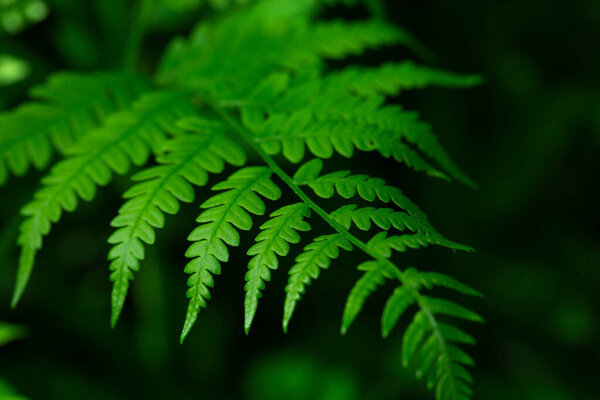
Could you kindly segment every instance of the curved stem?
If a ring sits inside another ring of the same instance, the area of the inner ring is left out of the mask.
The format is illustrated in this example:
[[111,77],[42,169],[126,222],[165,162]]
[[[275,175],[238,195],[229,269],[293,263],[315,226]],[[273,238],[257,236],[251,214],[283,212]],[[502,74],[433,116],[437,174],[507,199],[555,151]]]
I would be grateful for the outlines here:
[[252,132],[242,125],[226,111],[218,106],[212,104],[208,104],[215,112],[222,119],[250,145],[279,178],[287,184],[290,189],[316,213],[326,222],[355,246],[374,259],[389,266],[393,269],[395,276],[411,294],[415,300],[418,306],[426,316],[446,361],[450,360],[446,342],[442,334],[436,319],[421,293],[411,284],[405,274],[391,261],[377,252],[372,250],[367,244],[352,234],[333,218],[307,195],[296,183],[275,161],[270,155],[265,152],[262,148],[254,139]]
[[148,21],[152,13],[153,7],[153,0],[139,0],[134,19],[129,32],[124,51],[123,67],[131,72],[136,70],[139,59],[143,37],[145,33]]

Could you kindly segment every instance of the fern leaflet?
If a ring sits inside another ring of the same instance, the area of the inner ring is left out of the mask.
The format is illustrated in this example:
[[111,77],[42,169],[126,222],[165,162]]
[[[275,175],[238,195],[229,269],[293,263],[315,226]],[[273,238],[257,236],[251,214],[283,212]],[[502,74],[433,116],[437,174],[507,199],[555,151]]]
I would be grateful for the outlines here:
[[451,87],[452,88],[471,87],[480,83],[482,79],[476,75],[461,75],[418,65],[411,61],[404,61],[399,63],[387,63],[379,67],[367,68],[360,68],[352,67],[346,68],[339,72],[335,72],[326,77],[324,83],[329,91],[337,91],[346,90],[351,93],[369,97],[379,95],[394,96],[399,94],[402,90],[419,89],[431,86]]
[[284,306],[283,327],[284,332],[286,332],[297,303],[306,289],[313,279],[317,279],[320,273],[320,269],[327,269],[330,265],[332,260],[338,257],[340,248],[348,251],[352,251],[352,246],[342,234],[336,233],[315,238],[312,242],[305,247],[303,251],[296,259],[296,263],[289,271],[289,280],[285,289],[286,295]]
[[197,119],[180,121],[179,126],[188,130],[194,130],[196,134],[180,135],[166,142],[162,149],[165,153],[159,155],[156,160],[160,165],[146,169],[135,175],[132,179],[140,182],[130,188],[123,196],[129,199],[121,208],[117,217],[111,222],[112,226],[118,228],[107,241],[115,245],[109,253],[111,276],[113,283],[111,324],[115,325],[122,309],[133,272],[138,270],[140,262],[144,257],[144,247],[142,242],[153,244],[155,240],[155,229],[164,227],[164,213],[175,214],[179,208],[179,202],[193,202],[194,192],[191,184],[202,187],[208,180],[208,173],[222,173],[226,162],[236,166],[242,166],[246,160],[244,151],[224,135],[224,126]]
[[186,252],[186,256],[193,259],[185,266],[185,272],[189,274],[187,296],[190,300],[181,337],[182,343],[194,324],[201,308],[206,307],[206,302],[210,297],[209,287],[213,286],[213,274],[220,274],[220,262],[226,262],[229,257],[227,246],[238,246],[240,241],[239,235],[236,229],[249,230],[252,226],[252,219],[249,213],[261,216],[265,211],[265,205],[258,195],[262,196],[271,200],[277,200],[281,195],[281,191],[270,179],[272,172],[269,168],[261,167],[247,167],[236,172],[226,180],[214,186],[212,190],[226,190],[204,201],[201,207],[207,209],[200,214],[196,222],[202,223],[189,235],[188,239],[194,242]]
[[245,286],[246,295],[245,304],[245,329],[248,334],[258,305],[258,299],[262,296],[261,291],[265,285],[264,281],[270,281],[270,269],[274,270],[278,268],[278,260],[277,255],[284,257],[289,253],[289,243],[297,243],[301,240],[297,231],[309,231],[312,227],[302,219],[309,216],[309,207],[303,202],[283,207],[273,212],[268,221],[261,226],[262,231],[256,238],[257,243],[250,248],[247,254],[253,256],[248,265],[248,271],[245,278],[247,282]]
[[147,88],[147,84],[137,76],[125,73],[99,73],[87,75],[68,73],[57,73],[50,78],[46,84],[32,88],[31,94],[36,101],[27,103],[12,111],[0,115],[0,186],[6,182],[9,171],[18,176],[24,175],[32,164],[38,169],[45,169],[51,161],[53,145],[62,154],[83,136],[101,124],[110,114],[128,107]]
[[21,248],[17,278],[12,304],[16,305],[25,289],[33,268],[35,254],[42,246],[43,237],[49,233],[52,223],[56,223],[60,218],[63,210],[72,211],[77,207],[78,197],[89,202],[95,195],[97,186],[106,185],[112,178],[113,173],[123,174],[129,171],[132,163],[138,165],[145,163],[151,150],[158,151],[165,140],[168,133],[176,133],[173,121],[185,115],[189,116],[194,114],[184,94],[180,92],[156,92],[144,96],[134,104],[132,109],[113,114],[107,121],[105,125],[87,136],[69,150],[69,157],[55,165],[49,175],[42,179],[42,188],[35,194],[35,198],[23,208],[22,213],[26,218],[21,224],[18,242]]
[[[397,188],[387,185],[383,180],[362,175],[352,175],[347,171],[341,171],[319,176],[322,168],[322,160],[314,159],[302,165],[294,176],[294,182],[300,186],[307,185],[320,197],[329,198],[337,192],[341,197],[348,199],[358,195],[365,200],[371,202],[377,199],[385,203],[391,202],[406,211],[406,213],[393,213],[388,216],[388,222],[398,229],[402,231],[402,225],[419,234],[421,238],[428,243],[440,245],[458,250],[471,251],[470,247],[446,239],[432,226],[427,217],[420,209]],[[347,206],[337,210],[334,214],[339,221],[349,228],[348,222],[367,218],[379,221],[380,226],[387,226],[387,222],[381,222],[382,214],[390,213],[386,211],[377,211],[373,209],[359,210]],[[362,222],[360,226],[366,227],[366,223]],[[365,216],[365,210],[370,214]]]
[[[446,179],[450,176],[472,187],[474,183],[461,172],[438,142],[428,125],[418,119],[418,114],[403,110],[397,106],[383,106],[385,98],[379,95],[365,96],[356,92],[351,72],[327,76],[322,83],[311,81],[307,83],[289,84],[287,90],[274,100],[266,99],[272,103],[267,109],[267,117],[253,117],[258,111],[255,105],[246,107],[245,125],[254,132],[256,139],[268,154],[273,155],[282,152],[287,159],[293,162],[301,161],[307,149],[316,157],[329,158],[336,152],[346,157],[352,157],[355,148],[362,151],[376,151],[386,158],[391,157],[418,171],[424,171],[429,175]],[[378,92],[378,73],[387,70],[373,71],[374,78],[366,78],[363,91]],[[458,87],[464,82],[472,83],[478,77],[458,77],[452,81]],[[394,88],[393,83],[386,82],[394,93],[401,87]],[[430,160],[438,164],[441,168],[436,167]],[[257,102],[257,98],[252,98],[252,102]]]

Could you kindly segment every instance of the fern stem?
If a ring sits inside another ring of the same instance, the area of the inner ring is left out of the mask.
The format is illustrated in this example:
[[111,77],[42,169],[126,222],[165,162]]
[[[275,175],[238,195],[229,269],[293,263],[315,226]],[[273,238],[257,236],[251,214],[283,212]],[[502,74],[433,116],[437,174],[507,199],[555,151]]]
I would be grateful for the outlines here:
[[406,287],[416,301],[419,307],[426,315],[446,360],[450,360],[445,341],[436,319],[431,310],[427,305],[423,297],[418,290],[411,285],[403,272],[390,260],[374,251],[364,242],[352,234],[334,219],[308,196],[282,168],[277,164],[275,160],[258,145],[253,138],[252,133],[224,110],[216,105],[209,104],[214,111],[255,150],[262,159],[283,182],[287,184],[290,189],[316,213],[327,223],[354,245],[368,255],[379,262],[387,264],[392,267],[398,280]]
[[123,59],[123,67],[130,71],[135,71],[138,63],[143,39],[147,26],[149,20],[153,10],[153,0],[139,0],[132,24],[125,45]]

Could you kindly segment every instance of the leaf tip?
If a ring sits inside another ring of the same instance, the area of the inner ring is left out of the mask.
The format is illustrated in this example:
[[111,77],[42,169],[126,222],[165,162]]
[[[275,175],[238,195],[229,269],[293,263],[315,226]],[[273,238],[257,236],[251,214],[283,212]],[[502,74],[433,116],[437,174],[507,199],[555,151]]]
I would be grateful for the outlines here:
[[13,295],[11,301],[11,309],[14,309],[18,304],[23,295],[29,281],[33,267],[35,250],[30,248],[23,248],[20,256],[16,280]]
[[291,320],[291,315],[289,315],[285,314],[282,323],[282,328],[284,333],[287,334],[290,320]]
[[11,299],[11,309],[15,309],[20,301],[24,293],[27,284],[27,280],[22,281],[24,280],[18,278],[14,289],[13,295]]
[[184,328],[180,336],[180,340],[179,341],[181,346],[183,344],[187,337],[189,333],[190,329],[185,327]]
[[111,318],[110,323],[111,329],[114,329],[116,326],[120,316],[120,310],[113,309],[112,313],[111,314]]
[[17,306],[19,302],[21,295],[22,294],[18,294],[16,290],[15,291],[11,300],[10,307],[11,309],[15,309]]

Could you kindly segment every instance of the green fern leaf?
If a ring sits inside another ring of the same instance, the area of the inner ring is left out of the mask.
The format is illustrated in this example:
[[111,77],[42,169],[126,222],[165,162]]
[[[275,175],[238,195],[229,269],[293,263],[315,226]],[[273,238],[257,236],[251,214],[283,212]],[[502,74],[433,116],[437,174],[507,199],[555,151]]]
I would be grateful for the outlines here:
[[26,218],[21,224],[18,242],[21,248],[17,278],[12,303],[14,308],[22,295],[32,271],[35,255],[42,246],[43,237],[49,233],[52,224],[59,220],[63,211],[73,211],[77,207],[78,197],[89,202],[94,197],[98,186],[106,185],[112,178],[113,173],[123,174],[129,171],[132,163],[136,165],[144,164],[152,150],[159,151],[168,134],[176,132],[174,121],[184,116],[189,116],[195,114],[183,92],[156,92],[144,96],[134,104],[132,109],[114,114],[109,118],[104,126],[91,133],[70,149],[68,153],[69,157],[55,165],[49,175],[42,179],[42,187],[35,195],[34,199],[23,208],[22,213]]
[[261,232],[256,238],[257,243],[248,250],[247,255],[255,256],[250,260],[245,278],[247,282],[245,286],[246,295],[245,302],[245,332],[248,333],[255,315],[261,293],[265,286],[265,281],[270,281],[270,271],[278,268],[278,256],[285,257],[289,251],[289,243],[294,244],[300,242],[300,235],[295,231],[309,231],[311,227],[303,218],[308,217],[310,213],[308,206],[302,202],[283,207],[273,212],[268,221],[261,226]]
[[382,336],[387,337],[400,318],[408,308],[410,305],[414,304],[414,299],[409,292],[404,286],[398,286],[386,302],[381,321]]
[[286,332],[297,303],[306,289],[313,279],[318,279],[321,269],[327,269],[330,265],[332,260],[338,258],[340,248],[348,251],[352,251],[352,245],[342,234],[336,233],[315,238],[313,241],[304,248],[302,253],[295,259],[296,263],[289,271],[289,280],[285,289],[286,295],[284,306],[283,329]]
[[480,316],[464,307],[445,299],[428,297],[419,293],[422,287],[430,288],[434,285],[446,287],[471,295],[479,295],[478,292],[453,279],[440,274],[421,273],[412,267],[403,273],[395,269],[391,263],[386,260],[391,254],[391,250],[398,246],[394,243],[388,243],[386,232],[381,232],[373,237],[367,244],[367,248],[385,258],[366,262],[359,266],[360,270],[366,271],[357,282],[349,294],[344,311],[341,331],[343,335],[357,316],[367,298],[389,278],[396,278],[402,282],[387,301],[382,317],[382,335],[387,336],[407,309],[415,303],[420,309],[404,334],[402,357],[405,367],[411,362],[415,365],[417,378],[426,377],[430,388],[437,384],[437,395],[440,400],[468,398],[472,393],[470,386],[471,376],[460,364],[473,366],[473,359],[452,343],[474,344],[475,340],[461,329],[437,321],[435,316],[442,315],[478,322],[484,322]]
[[[250,257],[245,278],[245,329],[248,334],[266,283],[303,232],[311,229],[306,220],[312,212],[334,231],[307,244],[289,271],[282,325],[285,332],[306,287],[339,256],[340,250],[358,250],[370,258],[357,266],[363,273],[350,292],[342,316],[341,331],[345,334],[371,295],[390,279],[398,285],[385,304],[381,320],[382,336],[388,336],[411,307],[417,309],[404,334],[402,361],[436,389],[438,400],[470,399],[472,379],[466,367],[474,360],[458,346],[475,343],[473,336],[445,321],[454,318],[482,323],[480,315],[455,302],[423,292],[436,287],[478,297],[481,293],[443,274],[398,268],[392,258],[394,252],[436,245],[470,252],[471,248],[446,239],[432,225],[425,214],[397,188],[378,178],[341,171],[321,175],[323,160],[336,154],[350,158],[358,151],[370,151],[432,176],[474,185],[450,158],[430,128],[416,113],[391,104],[388,97],[428,86],[469,87],[481,82],[478,76],[455,74],[405,61],[370,67],[355,66],[333,70],[326,60],[337,60],[398,43],[421,53],[427,52],[410,34],[385,22],[375,1],[363,0],[378,18],[359,21],[319,20],[320,5],[340,2],[351,5],[361,0],[256,0],[198,24],[188,39],[175,39],[167,50],[153,79],[160,91],[136,77],[121,73],[85,75],[60,74],[32,92],[35,101],[0,116],[0,186],[10,174],[21,175],[33,166],[40,169],[48,167],[54,150],[67,158],[54,166],[33,199],[25,208],[18,243],[22,247],[13,306],[22,295],[45,236],[65,211],[74,211],[80,199],[91,200],[100,186],[108,184],[114,174],[124,174],[155,156],[156,164],[137,173],[116,218],[112,221],[110,278],[113,283],[111,323],[115,325],[124,304],[129,285],[167,216],[194,199],[193,186],[207,185],[209,173],[221,173],[228,163],[236,171],[212,188],[219,192],[203,202],[197,228],[188,236],[192,243],[187,251],[188,305],[180,341],[186,338],[208,300],[222,263],[229,261],[229,246],[240,245],[240,231],[251,230],[255,216],[267,213],[264,198],[278,200],[282,193],[272,179],[274,173],[301,201],[287,203],[270,214],[247,253]],[[265,166],[241,168],[246,162],[245,151],[229,138],[230,134],[254,151]],[[339,196],[344,200],[333,213],[325,210],[304,191],[310,188],[320,200]],[[274,156],[299,164],[308,152],[317,158],[300,166],[292,179]],[[352,230],[375,231],[366,244]]]
[[338,91],[342,88],[349,92],[364,96],[375,96],[379,95],[392,96],[398,95],[402,90],[419,89],[431,86],[436,86],[452,88],[466,88],[481,84],[481,77],[474,75],[460,75],[441,70],[417,65],[411,61],[405,61],[400,63],[389,63],[373,68],[366,68],[350,67],[336,73],[329,74],[325,79],[325,84],[333,91]]
[[407,276],[416,283],[423,285],[426,289],[431,289],[435,286],[438,286],[454,290],[463,294],[482,297],[482,294],[478,291],[462,283],[455,279],[443,274],[434,272],[425,272],[419,271],[413,268],[409,268],[404,272]]
[[[424,213],[398,189],[387,185],[383,180],[362,175],[352,175],[347,171],[341,171],[319,176],[322,169],[322,160],[314,159],[300,167],[294,177],[295,183],[301,186],[306,185],[312,189],[319,197],[330,198],[337,192],[343,198],[348,199],[358,195],[365,200],[371,202],[377,200],[387,203],[391,202],[405,210],[405,214],[390,214],[389,221],[396,228],[402,230],[403,225],[415,233],[414,235],[406,235],[390,238],[385,242],[387,246],[395,246],[399,251],[403,251],[402,246],[406,247],[425,246],[430,243],[458,250],[473,251],[470,247],[456,243],[445,238],[433,227]],[[336,216],[343,224],[347,224],[348,220],[359,219],[364,211],[357,211],[348,207],[337,210]],[[386,222],[381,222],[382,215],[378,215],[376,211],[372,216],[385,226]],[[387,210],[378,212],[385,214]]]
[[[358,55],[371,48],[376,48],[394,44],[410,44],[412,39],[402,31],[394,26],[378,20],[360,21],[349,22],[338,20],[330,22],[321,22],[309,25],[296,36],[297,49],[292,54],[301,59],[322,58],[341,59],[351,55]],[[315,60],[309,64],[316,64]]]
[[87,75],[70,73],[58,73],[51,76],[45,84],[31,89],[31,96],[37,101],[28,103],[14,110],[0,115],[0,186],[6,182],[9,171],[18,176],[25,175],[31,164],[38,169],[45,169],[51,161],[53,146],[62,154],[82,137],[100,125],[112,113],[130,106],[137,97],[147,89],[147,84],[136,76],[125,73],[99,73]]
[[246,160],[244,150],[223,135],[225,129],[222,125],[196,119],[181,122],[177,125],[188,129],[192,128],[196,131],[194,135],[182,135],[167,141],[162,149],[165,153],[157,157],[158,166],[151,167],[135,175],[132,179],[140,182],[130,188],[124,195],[128,200],[121,208],[117,217],[111,222],[112,226],[118,228],[108,240],[114,246],[109,254],[111,275],[110,279],[113,283],[111,325],[115,325],[122,309],[129,286],[129,280],[133,279],[133,272],[138,271],[140,262],[144,257],[144,242],[151,245],[155,240],[155,229],[164,227],[164,213],[175,214],[179,208],[179,202],[191,202],[194,198],[193,184],[197,186],[204,186],[208,180],[208,173],[222,173],[226,162],[236,166],[242,166]]
[[186,253],[187,257],[193,259],[185,266],[185,272],[189,274],[187,296],[190,300],[181,337],[182,343],[195,322],[200,309],[206,307],[206,302],[210,297],[209,288],[213,286],[213,274],[220,274],[220,262],[227,262],[229,254],[226,246],[238,246],[240,239],[236,229],[249,230],[252,226],[252,219],[249,213],[261,216],[265,211],[265,205],[258,195],[262,196],[271,200],[277,200],[281,195],[281,191],[270,179],[272,172],[269,168],[261,167],[247,167],[236,172],[226,180],[214,186],[212,190],[225,190],[204,202],[201,207],[207,209],[200,214],[196,222],[202,223],[190,234],[188,239],[194,243],[190,246]]
[[[367,231],[371,229],[372,223],[384,230],[389,231],[392,227],[400,231],[404,231],[407,229],[413,232],[420,230],[421,233],[427,234],[428,232],[424,229],[420,228],[422,224],[418,218],[405,212],[399,212],[389,208],[382,208],[368,207],[358,208],[354,203],[341,207],[330,214],[333,218],[348,230],[354,223],[359,229]],[[432,243],[437,244],[431,237],[427,236],[428,243]]]
[[423,311],[418,311],[403,337],[402,363],[407,366],[411,363],[415,365],[417,378],[425,377],[430,388],[437,386],[436,395],[439,400],[469,399],[472,394],[470,386],[472,379],[471,375],[462,365],[474,365],[473,359],[452,343],[474,344],[474,339],[463,331],[450,325],[436,322],[434,318],[435,311],[428,308],[429,302],[426,302],[424,306],[428,310],[429,316]]
[[343,314],[341,329],[341,334],[345,334],[348,329],[360,312],[367,298],[380,286],[384,284],[386,278],[391,278],[395,275],[395,271],[387,261],[368,261],[359,265],[358,270],[366,271],[363,275],[356,283],[352,289],[347,299]]
[[[430,157],[450,175],[467,184],[473,185],[472,181],[460,171],[437,142],[428,125],[418,121],[416,114],[402,111],[397,107],[384,107],[379,95],[374,101],[364,98],[363,93],[395,94],[400,89],[435,84],[446,86],[472,86],[480,80],[474,76],[462,76],[416,66],[409,62],[365,70],[350,69],[343,73],[321,77],[322,58],[339,58],[363,52],[367,49],[395,43],[411,44],[412,38],[401,30],[377,20],[351,23],[341,21],[308,23],[312,11],[310,5],[294,2],[262,1],[244,13],[234,13],[220,23],[201,25],[187,42],[179,40],[173,44],[162,62],[161,82],[174,82],[192,89],[222,105],[256,105],[253,95],[256,84],[248,86],[248,82],[258,82],[267,76],[288,71],[302,71],[301,77],[311,77],[300,89],[294,87],[277,102],[269,102],[267,109],[269,117],[259,125],[262,113],[255,107],[252,113],[245,107],[243,120],[254,132],[268,154],[282,152],[291,162],[301,161],[306,145],[316,157],[329,158],[334,150],[350,158],[355,147],[364,151],[376,150],[386,157],[391,157],[431,176],[447,178],[446,174],[426,160]],[[364,72],[364,79],[358,86],[352,84],[355,71]],[[261,53],[253,51],[255,42],[261,42]],[[223,55],[216,59],[211,54]],[[380,89],[387,84],[388,91]]]
[[[198,26],[187,41],[178,39],[172,43],[162,60],[159,73],[159,82],[175,83],[198,91],[220,101],[234,101],[246,98],[259,80],[278,70],[303,71],[322,67],[324,58],[340,58],[361,53],[369,49],[394,44],[412,45],[415,41],[402,30],[378,20],[351,23],[342,21],[308,23],[314,12],[314,5],[309,2],[269,0],[257,2],[244,12],[230,14],[221,21],[213,24],[207,23]],[[260,43],[260,51],[256,52],[256,43]]]
[[[417,303],[420,309],[406,330],[403,340],[402,361],[406,367],[411,363],[415,366],[417,378],[426,377],[429,388],[437,384],[437,395],[439,399],[459,399],[468,398],[472,392],[469,386],[472,382],[471,374],[459,364],[472,365],[474,360],[454,344],[474,344],[476,340],[462,330],[451,325],[437,321],[436,316],[441,314],[477,322],[484,322],[479,315],[457,304],[444,299],[434,298],[419,294],[422,287],[431,288],[424,283],[429,278],[421,278],[421,275],[428,276],[427,272],[422,273],[413,268],[404,272],[401,278],[403,284],[397,288],[387,301],[382,318],[382,334],[386,337],[396,324],[399,318],[411,304]],[[450,288],[460,287],[459,291],[463,292],[462,284],[441,274],[435,274],[436,281],[451,281]],[[479,294],[469,288],[464,292],[473,295]]]
[[[341,91],[329,96],[324,95],[318,90],[310,89],[300,97],[294,92],[291,98],[285,98],[274,107],[266,120],[247,126],[255,132],[256,139],[268,154],[274,155],[282,152],[287,159],[293,162],[301,161],[307,149],[315,156],[321,158],[329,158],[336,152],[345,157],[352,157],[355,148],[362,151],[376,151],[386,158],[392,158],[418,171],[423,171],[431,176],[449,180],[448,175],[470,186],[475,185],[454,163],[439,143],[428,125],[420,121],[416,113],[405,111],[396,106],[381,107],[382,98],[356,98]],[[441,168],[435,167],[429,159],[438,164]]]
[[439,314],[443,314],[457,318],[461,318],[475,322],[483,322],[482,317],[475,313],[458,304],[448,300],[440,298],[435,298],[423,296],[428,308],[434,313]]

